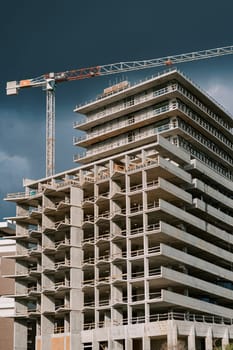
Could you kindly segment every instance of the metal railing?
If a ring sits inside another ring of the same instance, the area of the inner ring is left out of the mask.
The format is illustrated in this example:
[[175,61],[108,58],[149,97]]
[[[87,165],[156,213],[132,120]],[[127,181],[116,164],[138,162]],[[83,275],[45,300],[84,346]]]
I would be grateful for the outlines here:
[[177,88],[180,93],[181,93],[193,103],[197,106],[204,112],[207,114],[216,121],[222,126],[229,131],[230,129],[230,128],[227,122],[226,122],[219,116],[204,105],[194,96],[189,92],[181,86],[178,83]]
[[194,314],[187,312],[184,313],[170,312],[171,313],[153,314],[146,316],[140,316],[129,318],[123,318],[120,320],[113,320],[110,322],[104,323],[103,321],[99,322],[84,323],[83,329],[86,330],[97,328],[116,326],[131,324],[145,323],[166,321],[173,320],[198,323],[217,324],[229,325],[233,325],[233,319],[229,318],[212,315]]
[[58,311],[60,309],[69,309],[70,308],[70,304],[68,303],[64,304],[61,304],[55,305],[55,311]]
[[[80,159],[98,154],[102,152],[109,151],[115,148],[122,147],[120,146],[128,145],[130,142],[127,137],[121,139],[114,142],[109,142],[109,144],[105,145],[100,145],[92,150],[87,151],[82,153],[83,154],[78,154],[74,155],[74,161],[76,161]],[[171,123],[169,123],[153,129],[149,129],[145,131],[134,137],[133,136],[132,142],[135,142],[160,133],[166,131],[170,130],[174,128],[174,125]],[[152,114],[146,118],[150,118],[153,116],[161,114],[166,112],[171,111],[178,107],[176,103],[175,103],[170,106],[164,106],[154,110]]]
[[56,334],[61,333],[65,333],[65,327],[63,326],[55,326],[54,329],[54,333]]
[[7,195],[7,199],[11,199],[26,198],[36,195],[43,192],[36,190],[32,190],[28,192],[24,192],[8,193]]
[[[75,122],[74,124],[74,128],[75,126],[83,124],[98,120],[101,118],[109,116],[109,115],[123,111],[133,106],[136,106],[144,102],[153,100],[156,97],[164,95],[168,93],[176,90],[177,86],[177,84],[173,84],[166,87],[159,89],[147,94],[148,95],[135,96],[134,100],[130,100],[129,102],[120,103],[114,107],[111,107],[94,114],[95,115],[89,116],[88,115],[88,119],[83,120],[85,119],[80,120],[80,122]],[[130,125],[130,120],[128,123],[128,121],[124,123],[119,123],[121,124],[117,126],[119,127],[123,127],[129,125]],[[105,132],[115,129],[114,127],[110,127],[105,129]],[[94,136],[89,136],[91,137],[98,136],[101,134],[99,133],[95,133]],[[84,137],[85,140],[85,136],[81,136]]]
[[37,286],[33,286],[29,288],[28,289],[28,293],[34,293],[32,292],[40,293],[41,291],[41,287]]
[[134,163],[130,163],[127,169],[126,168],[127,172],[129,172],[133,171],[153,165],[157,165],[158,163],[158,158],[152,158],[154,159],[147,158],[144,163],[140,163],[136,164]]

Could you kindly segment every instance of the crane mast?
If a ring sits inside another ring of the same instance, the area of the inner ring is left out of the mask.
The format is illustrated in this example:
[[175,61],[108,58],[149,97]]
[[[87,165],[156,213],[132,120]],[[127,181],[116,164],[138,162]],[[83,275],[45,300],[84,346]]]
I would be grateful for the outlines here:
[[54,174],[55,170],[55,83],[54,79],[49,80],[48,78],[46,88],[46,176],[50,176]]
[[55,171],[55,88],[57,84],[68,81],[79,80],[100,76],[108,75],[149,68],[152,68],[162,66],[169,66],[176,64],[192,61],[206,59],[221,56],[233,54],[233,46],[228,46],[224,47],[192,52],[184,54],[152,59],[148,60],[132,61],[115,63],[99,66],[71,70],[62,72],[45,74],[36,78],[17,81],[13,81],[7,82],[6,90],[8,95],[13,95],[18,94],[19,90],[22,89],[32,87],[42,87],[42,89],[46,91],[46,177],[54,175]]

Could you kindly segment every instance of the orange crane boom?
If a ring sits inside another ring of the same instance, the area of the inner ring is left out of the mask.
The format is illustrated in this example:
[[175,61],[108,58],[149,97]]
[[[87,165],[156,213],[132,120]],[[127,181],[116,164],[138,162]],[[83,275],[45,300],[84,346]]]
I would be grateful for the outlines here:
[[162,66],[172,66],[170,65],[186,62],[233,54],[233,45],[224,47],[192,52],[184,54],[146,60],[123,62],[115,63],[99,66],[78,69],[55,73],[49,73],[35,78],[17,81],[13,81],[7,82],[6,90],[8,95],[13,95],[18,94],[19,90],[22,89],[32,87],[42,87],[46,92],[46,177],[52,176],[55,172],[55,88],[56,84],[69,81],[85,79],[94,77],[114,74],[131,71]]

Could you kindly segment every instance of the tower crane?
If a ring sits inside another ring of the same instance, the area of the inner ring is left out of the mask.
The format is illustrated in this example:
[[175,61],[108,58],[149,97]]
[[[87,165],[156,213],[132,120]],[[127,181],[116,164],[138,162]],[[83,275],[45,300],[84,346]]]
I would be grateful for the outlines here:
[[66,71],[62,72],[44,74],[38,77],[24,80],[7,82],[6,90],[8,95],[13,95],[18,94],[19,90],[34,87],[40,87],[46,91],[46,177],[52,176],[55,172],[55,88],[57,84],[69,81],[78,80],[94,77],[114,74],[131,71],[162,66],[169,66],[180,63],[211,58],[212,57],[222,56],[226,55],[233,54],[233,46],[228,46],[224,47],[199,51],[153,59],[148,60],[132,61],[115,63]]

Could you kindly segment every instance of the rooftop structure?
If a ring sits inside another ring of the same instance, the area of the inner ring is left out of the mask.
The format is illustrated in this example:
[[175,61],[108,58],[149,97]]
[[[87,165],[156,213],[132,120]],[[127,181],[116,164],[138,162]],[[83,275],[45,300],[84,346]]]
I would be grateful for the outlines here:
[[232,271],[233,181],[232,135],[233,120],[227,112],[176,69],[130,87],[126,82],[123,89],[110,89],[95,101],[76,108],[76,112],[84,114],[86,118],[74,126],[86,133],[84,137],[74,140],[75,145],[87,148],[86,152],[74,158],[81,166],[56,175],[35,181],[29,180],[25,182],[25,192],[8,195],[6,199],[17,203],[16,222],[16,268],[13,276],[16,281],[15,350],[26,349],[29,325],[36,339],[35,346],[37,350],[61,349],[110,350],[170,349],[209,350],[215,345],[225,346],[233,340],[233,275]]

